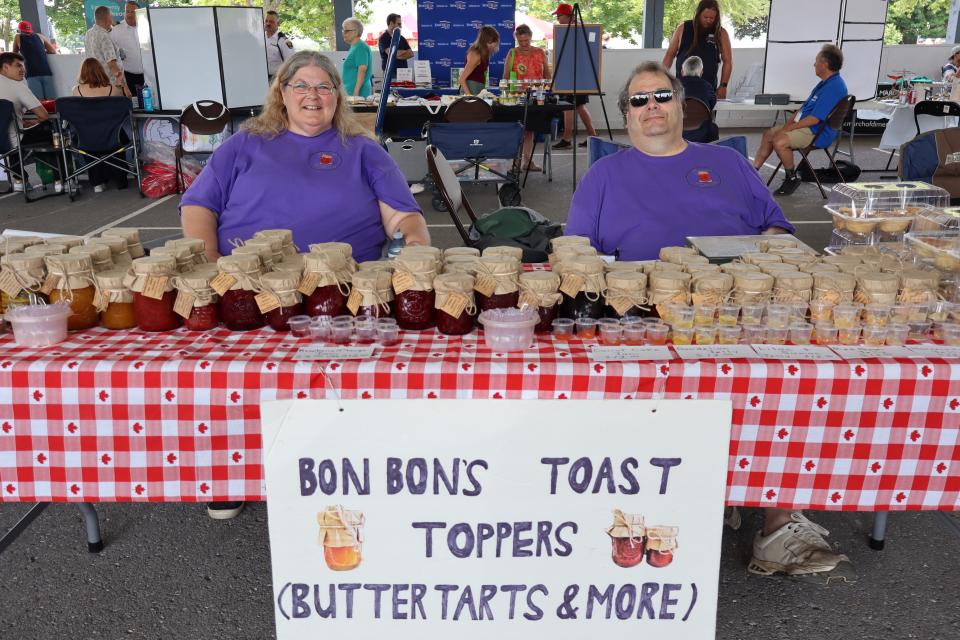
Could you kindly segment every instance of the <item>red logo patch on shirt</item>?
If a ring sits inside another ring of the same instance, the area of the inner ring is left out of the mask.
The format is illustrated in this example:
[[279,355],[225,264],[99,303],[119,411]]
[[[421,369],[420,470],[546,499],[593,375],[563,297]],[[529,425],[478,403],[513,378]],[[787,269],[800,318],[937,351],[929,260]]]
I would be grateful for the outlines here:
[[686,175],[686,182],[690,185],[696,187],[704,187],[709,188],[719,186],[721,180],[717,173],[705,168],[696,168],[690,170]]
[[698,170],[697,174],[699,183],[703,184],[712,182],[712,178],[710,173],[705,170]]
[[333,169],[339,166],[341,162],[341,156],[335,152],[325,151],[316,153],[310,157],[310,164],[312,168],[320,170],[326,170]]

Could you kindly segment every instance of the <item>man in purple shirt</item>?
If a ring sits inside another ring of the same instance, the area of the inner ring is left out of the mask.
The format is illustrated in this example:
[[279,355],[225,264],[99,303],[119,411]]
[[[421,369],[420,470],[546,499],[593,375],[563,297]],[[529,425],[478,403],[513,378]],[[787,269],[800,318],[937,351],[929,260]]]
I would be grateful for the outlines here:
[[682,137],[684,91],[681,83],[658,63],[644,63],[635,69],[619,99],[632,146],[597,161],[585,175],[574,193],[566,227],[566,234],[587,236],[600,253],[616,255],[623,260],[656,259],[662,246],[684,245],[688,235],[736,235],[793,232],[794,228],[785,218],[757,173],[741,155],[730,148],[686,142]]
[[[727,148],[686,142],[682,139],[683,87],[659,62],[645,62],[634,70],[619,98],[632,147],[597,161],[583,179],[574,195],[565,233],[588,236],[599,251],[633,261],[656,258],[661,246],[685,244],[685,236],[777,233],[793,230],[754,169],[737,152]],[[782,509],[766,509],[763,530],[757,532],[748,571],[763,575],[779,573],[794,575],[832,572],[842,564],[850,566],[847,556],[834,552],[823,537],[828,532],[798,512]],[[727,519],[731,525],[739,526],[738,517]]]

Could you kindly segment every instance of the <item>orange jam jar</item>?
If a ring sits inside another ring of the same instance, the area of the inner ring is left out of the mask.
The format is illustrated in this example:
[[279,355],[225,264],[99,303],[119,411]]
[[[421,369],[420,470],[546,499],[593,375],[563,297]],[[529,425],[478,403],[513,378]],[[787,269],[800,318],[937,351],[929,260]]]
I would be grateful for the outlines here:
[[134,310],[134,303],[133,292],[124,283],[125,271],[117,269],[98,273],[95,275],[100,291],[100,325],[106,328],[116,330],[129,329],[136,326],[137,322]]
[[67,320],[68,330],[82,330],[91,328],[97,325],[99,320],[99,311],[94,305],[96,285],[91,259],[88,255],[76,254],[57,254],[44,257],[49,278],[53,286],[49,296],[50,303],[55,303],[61,300],[69,301],[71,313]]
[[359,566],[362,560],[362,529],[364,522],[364,514],[360,511],[345,510],[340,504],[326,507],[325,511],[317,513],[317,520],[320,527],[319,542],[324,548],[324,558],[327,565],[332,571],[349,571]]

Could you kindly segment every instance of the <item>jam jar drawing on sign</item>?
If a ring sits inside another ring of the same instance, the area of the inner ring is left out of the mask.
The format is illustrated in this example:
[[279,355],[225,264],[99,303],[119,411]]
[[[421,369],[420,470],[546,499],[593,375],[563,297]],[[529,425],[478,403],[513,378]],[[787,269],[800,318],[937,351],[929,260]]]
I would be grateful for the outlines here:
[[317,521],[320,527],[318,543],[324,546],[324,558],[328,567],[335,571],[349,571],[359,566],[362,560],[362,529],[365,519],[364,512],[344,509],[341,505],[328,506],[324,511],[317,513]]

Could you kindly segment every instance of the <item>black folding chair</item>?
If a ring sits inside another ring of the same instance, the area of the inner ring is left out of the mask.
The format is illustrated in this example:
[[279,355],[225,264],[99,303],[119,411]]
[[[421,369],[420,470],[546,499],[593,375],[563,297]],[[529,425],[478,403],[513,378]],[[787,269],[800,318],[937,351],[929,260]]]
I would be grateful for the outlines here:
[[916,131],[916,135],[920,135],[921,131],[919,123],[919,116],[952,117],[960,117],[960,104],[948,101],[934,101],[927,100],[917,103],[914,107],[914,116]]
[[191,155],[209,157],[213,151],[194,151],[185,149],[183,135],[184,129],[191,133],[199,135],[213,135],[221,133],[232,126],[232,115],[224,104],[210,100],[200,100],[184,107],[179,118],[178,131],[178,142],[175,152],[176,174],[176,181],[178,192],[184,192],[186,188],[183,172],[182,160],[184,156]]
[[682,137],[689,141],[707,143],[713,142],[719,138],[719,133],[713,122],[712,113],[708,105],[701,99],[694,97],[686,97],[684,104],[684,111]]
[[[835,131],[839,131],[847,114],[852,108],[856,101],[855,96],[849,95],[839,101],[827,117],[813,128],[813,141],[807,147],[794,150],[801,154],[803,162],[812,168],[808,157],[810,153],[817,149],[824,151],[832,167],[843,181],[843,178],[835,162],[836,148],[831,152],[832,143],[826,147],[817,146],[816,140],[827,125]],[[815,170],[813,174],[822,197],[826,199],[826,194]],[[770,185],[782,165],[780,161],[766,184]]]
[[[57,112],[60,116],[62,131],[70,131],[71,144],[61,144],[65,167],[72,167],[63,183],[71,200],[80,192],[73,179],[87,171],[92,166],[103,164],[135,177],[140,195],[143,196],[135,129],[132,117],[132,105],[130,99],[120,96],[102,97],[69,97],[56,99]],[[132,163],[126,159],[126,152],[132,148],[134,159]],[[67,160],[86,159],[86,164],[77,168],[77,163]],[[124,141],[121,135],[126,130],[130,131],[129,141]]]
[[18,150],[12,146],[9,137],[9,131],[14,117],[14,109],[12,101],[0,99],[0,170],[6,171],[9,176],[10,182],[9,188],[1,193],[6,194],[13,191],[13,181],[14,177],[22,179],[21,174],[12,167],[9,160]]

